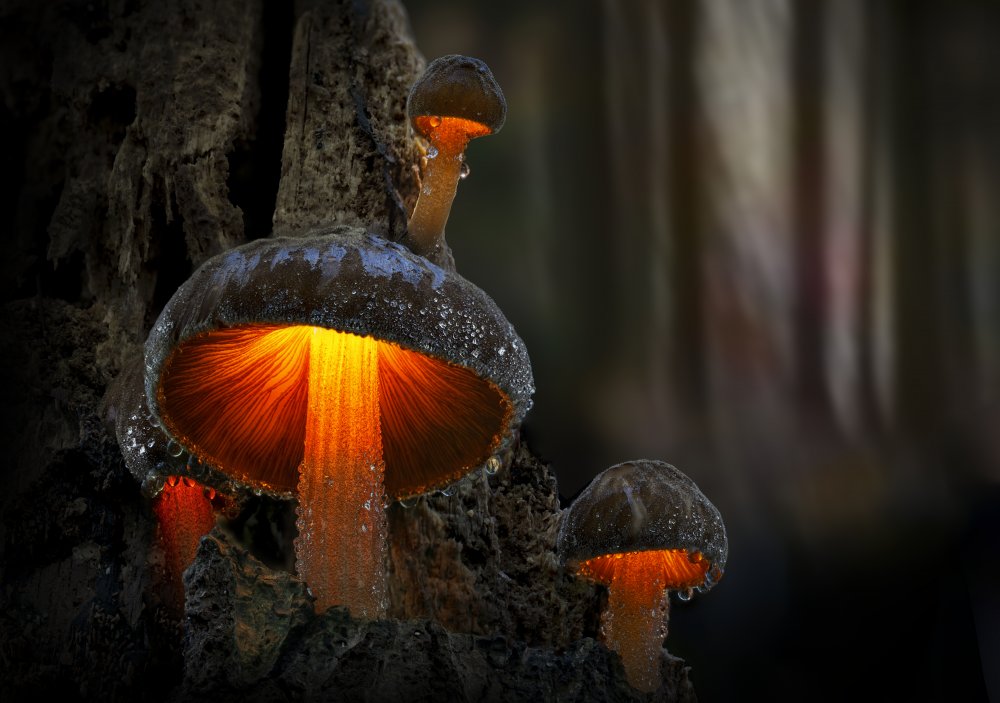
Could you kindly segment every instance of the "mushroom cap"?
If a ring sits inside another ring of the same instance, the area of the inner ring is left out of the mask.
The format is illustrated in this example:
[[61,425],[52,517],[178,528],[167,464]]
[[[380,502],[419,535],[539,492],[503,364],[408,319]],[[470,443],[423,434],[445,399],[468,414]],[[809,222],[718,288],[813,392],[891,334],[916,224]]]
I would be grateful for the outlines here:
[[[533,379],[525,345],[493,301],[481,290],[454,272],[443,270],[404,247],[357,228],[339,227],[318,230],[302,237],[259,239],[207,260],[176,292],[162,311],[145,344],[145,398],[153,418],[170,437],[209,466],[205,482],[227,492],[254,491],[285,497],[294,495],[303,451],[304,423],[308,393],[301,390],[278,397],[275,388],[254,380],[275,368],[302,379],[302,357],[248,362],[225,383],[197,366],[209,367],[217,349],[236,348],[275,330],[298,326],[327,328],[378,339],[395,358],[418,352],[422,376],[413,380],[383,375],[381,362],[379,386],[386,494],[396,499],[449,484],[503,450],[531,405]],[[245,383],[252,387],[253,399],[231,393],[229,387]]]
[[181,457],[159,426],[151,420],[145,396],[142,358],[140,357],[125,366],[109,387],[110,404],[113,409],[113,427],[127,467],[140,483],[144,493],[151,497],[159,492],[167,476],[190,473],[186,465],[186,457]]
[[506,116],[506,103],[502,92],[488,66],[482,60],[462,55],[446,55],[433,60],[412,87],[407,99],[407,114],[416,129],[415,118],[423,116],[451,117],[464,119],[484,125],[494,134],[503,127]]
[[724,569],[728,551],[726,531],[720,513],[688,476],[670,464],[656,460],[634,460],[612,466],[595,477],[562,514],[558,540],[558,551],[566,562],[582,562],[605,555],[652,550],[684,550],[691,556],[697,552],[708,561],[707,571],[715,580]]

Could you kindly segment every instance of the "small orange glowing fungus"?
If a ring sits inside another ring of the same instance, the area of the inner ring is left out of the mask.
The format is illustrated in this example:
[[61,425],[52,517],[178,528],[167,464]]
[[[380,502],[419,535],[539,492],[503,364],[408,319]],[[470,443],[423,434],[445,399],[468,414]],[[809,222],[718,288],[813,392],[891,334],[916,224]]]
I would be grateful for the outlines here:
[[214,489],[204,487],[191,478],[172,475],[167,478],[161,490],[153,500],[153,508],[157,523],[157,540],[164,554],[166,578],[172,594],[173,605],[179,612],[183,607],[184,592],[182,579],[183,573],[192,562],[202,537],[214,527],[216,520],[216,511],[212,501],[217,497]]
[[359,230],[340,228],[298,238],[259,240],[209,260],[173,295],[146,342],[146,390],[155,416],[166,434],[201,462],[214,485],[298,498],[296,569],[315,596],[317,610],[344,604],[356,617],[379,618],[386,612],[385,560],[387,555],[384,508],[389,501],[441,488],[483,464],[503,448],[530,405],[531,372],[522,343],[488,297],[455,273],[444,271],[401,246]]
[[192,562],[201,539],[215,525],[217,512],[225,512],[234,507],[229,498],[198,482],[187,474],[193,470],[180,445],[170,440],[151,416],[145,397],[142,358],[138,358],[126,366],[109,387],[106,400],[109,419],[119,441],[127,467],[140,482],[145,495],[150,498],[156,523],[156,540],[164,557],[163,581],[167,592],[166,603],[178,616],[183,612],[184,598],[183,573]]
[[704,496],[691,479],[669,464],[648,459],[615,465],[598,475],[563,514],[559,535],[559,551],[568,562],[575,564],[578,574],[608,587],[608,603],[602,615],[601,634],[608,646],[620,655],[630,685],[645,692],[655,692],[661,684],[660,650],[667,633],[670,590],[676,591],[687,600],[695,590],[705,592],[721,578],[729,548],[724,527],[718,511]]
[[464,152],[470,140],[498,132],[506,119],[506,105],[503,95],[489,68],[479,59],[458,55],[449,55],[433,60],[419,80],[414,84],[408,97],[407,110],[412,126],[428,143],[427,157],[418,198],[408,224],[408,244],[416,253],[437,258],[444,246],[444,230],[457,189],[458,182],[466,171]]

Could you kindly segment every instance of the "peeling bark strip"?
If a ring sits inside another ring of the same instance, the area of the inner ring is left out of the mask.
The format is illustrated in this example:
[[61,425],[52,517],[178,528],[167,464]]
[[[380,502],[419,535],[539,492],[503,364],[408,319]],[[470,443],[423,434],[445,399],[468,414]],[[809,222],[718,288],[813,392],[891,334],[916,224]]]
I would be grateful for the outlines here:
[[408,132],[405,110],[407,92],[423,67],[423,59],[408,38],[408,19],[399,3],[382,0],[360,3],[344,1],[312,4],[298,19],[292,51],[287,119],[281,177],[274,219],[274,235],[293,235],[323,224],[340,224],[363,227],[392,239],[401,238],[412,202],[404,203],[404,194],[416,194],[413,166],[419,158],[414,140]]

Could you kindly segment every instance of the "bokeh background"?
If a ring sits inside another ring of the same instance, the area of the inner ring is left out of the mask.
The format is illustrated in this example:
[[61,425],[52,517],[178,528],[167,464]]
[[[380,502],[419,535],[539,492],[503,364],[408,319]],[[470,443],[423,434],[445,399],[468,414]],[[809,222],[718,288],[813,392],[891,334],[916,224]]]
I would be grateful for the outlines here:
[[617,462],[640,457],[666,459],[688,473],[722,512],[731,539],[727,575],[713,592],[673,607],[667,648],[688,661],[700,700],[1000,700],[1000,2],[912,0],[567,0],[470,3],[453,0],[404,0],[418,47],[428,59],[453,52],[477,56],[489,63],[509,100],[508,122],[500,133],[470,145],[471,176],[461,184],[447,232],[460,271],[492,295],[524,338],[533,362],[537,391],[524,431],[527,442],[553,466],[567,502],[598,472]]

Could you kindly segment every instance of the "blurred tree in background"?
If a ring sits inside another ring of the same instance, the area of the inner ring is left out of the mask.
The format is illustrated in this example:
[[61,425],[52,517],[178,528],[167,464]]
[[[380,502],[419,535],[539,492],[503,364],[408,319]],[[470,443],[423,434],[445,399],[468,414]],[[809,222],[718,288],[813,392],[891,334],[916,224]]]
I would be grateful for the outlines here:
[[[507,95],[510,111],[504,131],[469,150],[472,175],[463,185],[447,230],[460,271],[493,294],[527,341],[539,389],[525,430],[530,443],[552,462],[567,500],[610,463],[645,456],[671,461],[690,474],[721,509],[731,533],[730,573],[704,604],[675,609],[670,647],[693,664],[703,700],[732,700],[739,692],[823,701],[868,690],[907,700],[1000,696],[1000,288],[1000,6],[992,2],[824,0],[669,0],[470,4],[444,0],[407,1],[417,43],[428,57],[465,52],[487,60]],[[527,277],[506,278],[523,260]],[[869,672],[876,683],[859,688]]]

